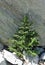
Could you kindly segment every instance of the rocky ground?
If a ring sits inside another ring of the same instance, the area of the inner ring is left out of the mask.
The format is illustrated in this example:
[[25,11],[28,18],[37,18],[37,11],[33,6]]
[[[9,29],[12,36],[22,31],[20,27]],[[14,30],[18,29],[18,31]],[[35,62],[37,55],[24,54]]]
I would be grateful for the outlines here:
[[[45,50],[43,48],[39,47],[35,48],[38,50],[36,51],[40,53],[39,54],[35,56],[35,57],[30,55],[29,57],[25,52],[23,56],[23,57],[25,61],[20,60],[16,55],[16,53],[12,52],[14,53],[12,53],[8,51],[3,48],[3,45],[0,44],[1,45],[0,50],[0,65],[17,65],[15,64],[20,65],[37,65],[42,64],[41,65],[43,64],[44,65],[45,61]],[[3,49],[3,50],[2,51],[2,49]],[[38,63],[39,63],[40,64],[38,64]]]

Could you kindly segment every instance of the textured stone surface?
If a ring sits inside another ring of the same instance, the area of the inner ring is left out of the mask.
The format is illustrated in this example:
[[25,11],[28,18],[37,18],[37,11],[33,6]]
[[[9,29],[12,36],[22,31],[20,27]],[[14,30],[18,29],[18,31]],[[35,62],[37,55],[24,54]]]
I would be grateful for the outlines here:
[[7,65],[5,60],[1,52],[0,53],[0,65]]
[[0,52],[3,48],[3,45],[4,44],[0,43]]
[[[36,28],[37,31],[37,30],[40,36],[40,43],[41,43],[41,45],[45,45],[45,0],[0,0],[0,38],[1,38],[1,40],[3,40],[3,42],[6,42],[7,39],[9,38],[12,37],[15,32],[15,30],[17,29],[18,25],[20,25],[21,23],[20,21],[23,15],[23,14],[28,13],[29,14],[29,18],[31,18],[34,21],[34,27]],[[16,21],[14,22],[14,21]],[[15,23],[15,24],[14,24]]]

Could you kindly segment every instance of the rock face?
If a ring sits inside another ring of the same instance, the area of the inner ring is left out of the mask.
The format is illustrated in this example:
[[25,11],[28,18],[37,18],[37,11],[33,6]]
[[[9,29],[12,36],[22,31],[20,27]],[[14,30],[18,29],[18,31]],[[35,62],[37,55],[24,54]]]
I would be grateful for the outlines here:
[[36,32],[37,30],[40,36],[40,41],[41,45],[45,45],[45,0],[0,0],[0,39],[4,41],[2,42],[7,42],[8,39],[13,36],[13,35],[18,27],[21,23],[20,21],[21,21],[23,15],[27,13],[28,13],[30,19],[34,21],[34,27],[36,30]]

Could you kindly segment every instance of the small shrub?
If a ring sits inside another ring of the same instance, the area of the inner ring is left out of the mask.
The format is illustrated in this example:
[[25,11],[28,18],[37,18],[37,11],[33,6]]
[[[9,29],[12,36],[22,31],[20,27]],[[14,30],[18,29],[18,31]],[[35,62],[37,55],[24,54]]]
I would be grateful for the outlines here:
[[29,55],[36,55],[37,53],[37,51],[32,49],[34,46],[38,46],[39,44],[38,37],[38,33],[33,29],[32,28],[32,24],[34,23],[30,22],[29,21],[27,16],[24,16],[22,23],[22,27],[21,25],[18,30],[14,35],[12,39],[10,41],[11,44],[10,45],[8,48],[10,51],[15,52],[18,56],[19,57],[23,57],[23,51],[24,51]]

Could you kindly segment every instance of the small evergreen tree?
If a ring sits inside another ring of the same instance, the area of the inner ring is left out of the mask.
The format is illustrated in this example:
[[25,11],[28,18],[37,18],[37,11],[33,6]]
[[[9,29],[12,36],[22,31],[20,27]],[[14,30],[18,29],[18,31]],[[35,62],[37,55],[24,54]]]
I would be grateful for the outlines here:
[[29,55],[36,55],[37,51],[36,53],[36,50],[31,49],[35,46],[39,45],[39,42],[37,38],[38,38],[38,35],[36,31],[31,28],[32,24],[33,23],[30,23],[27,16],[24,16],[22,24],[22,26],[20,26],[18,30],[13,37],[14,38],[10,40],[11,43],[8,49],[11,51],[16,53],[19,57],[23,57],[23,51],[24,51]]

